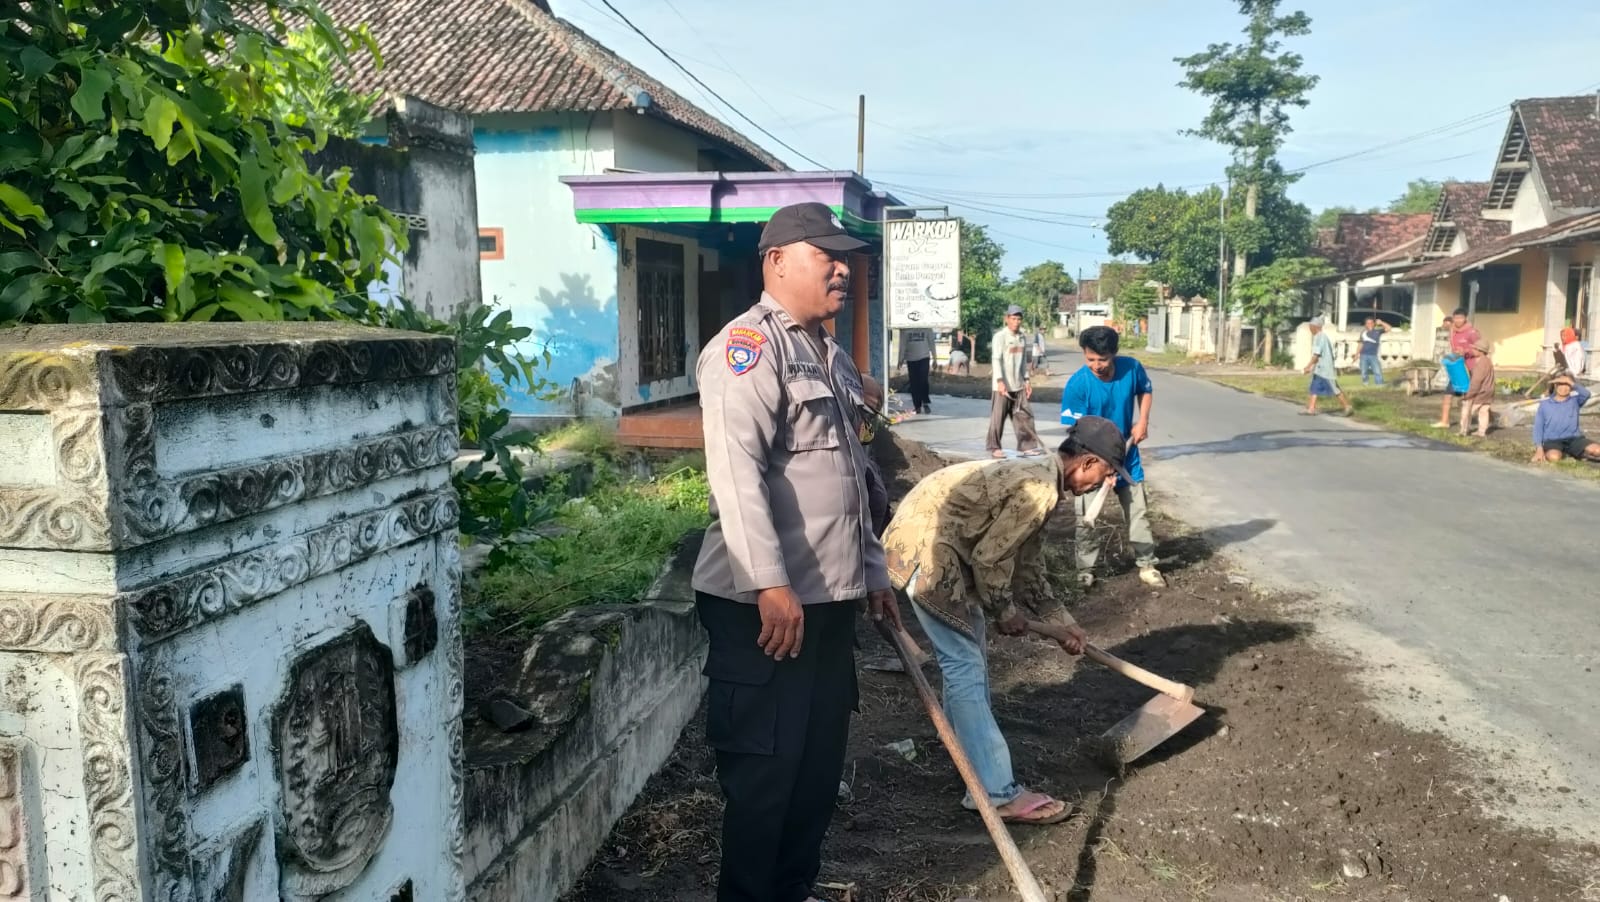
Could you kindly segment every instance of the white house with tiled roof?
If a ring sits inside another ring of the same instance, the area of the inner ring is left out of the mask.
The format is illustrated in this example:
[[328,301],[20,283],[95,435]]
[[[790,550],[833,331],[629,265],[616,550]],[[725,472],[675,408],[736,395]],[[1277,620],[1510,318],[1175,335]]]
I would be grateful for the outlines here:
[[1447,186],[1422,249],[1424,263],[1402,276],[1417,285],[1417,328],[1437,329],[1455,308],[1466,308],[1481,333],[1491,341],[1496,364],[1502,367],[1549,366],[1562,327],[1578,329],[1596,364],[1595,339],[1600,330],[1600,305],[1592,301],[1600,291],[1600,153],[1600,96],[1519,100],[1512,105],[1507,129],[1488,184]]
[[[535,330],[529,351],[550,350],[550,365],[542,373],[564,391],[558,400],[513,397],[513,412],[529,415],[615,414],[627,405],[693,394],[692,365],[700,337],[698,318],[702,290],[748,292],[714,277],[721,264],[717,251],[679,233],[639,225],[618,230],[576,221],[571,191],[560,178],[620,172],[787,171],[782,161],[554,14],[546,0],[478,0],[446,4],[428,0],[323,0],[321,7],[340,26],[368,26],[382,52],[381,68],[362,58],[348,76],[354,88],[406,94],[473,115],[483,295],[511,309],[516,323]],[[646,265],[649,277],[639,281],[620,277],[636,259]]]

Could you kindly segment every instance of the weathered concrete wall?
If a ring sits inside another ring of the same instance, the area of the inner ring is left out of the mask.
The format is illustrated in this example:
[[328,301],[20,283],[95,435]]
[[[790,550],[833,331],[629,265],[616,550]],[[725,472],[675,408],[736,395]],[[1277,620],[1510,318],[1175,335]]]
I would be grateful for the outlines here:
[[326,168],[350,167],[352,187],[377,198],[380,204],[407,221],[409,245],[397,270],[389,272],[389,284],[372,286],[373,295],[380,298],[403,296],[437,319],[448,319],[457,308],[483,303],[478,244],[478,217],[471,116],[431,105],[414,98],[397,96],[386,116],[384,144],[367,144],[334,138],[312,161]]
[[0,868],[25,899],[186,900],[461,898],[460,845],[461,657],[455,499],[448,472],[456,450],[453,343],[448,338],[326,325],[164,325],[20,328],[0,340],[0,446],[37,449],[26,466],[0,466],[0,813],[20,828],[0,852]]
[[521,680],[507,695],[535,716],[526,732],[499,733],[485,725],[467,737],[464,870],[473,902],[549,902],[571,887],[643,786],[668,758],[685,724],[696,713],[703,690],[704,635],[694,614],[688,576],[698,549],[698,535],[683,545],[647,595],[653,601],[570,612],[543,629],[523,659]]

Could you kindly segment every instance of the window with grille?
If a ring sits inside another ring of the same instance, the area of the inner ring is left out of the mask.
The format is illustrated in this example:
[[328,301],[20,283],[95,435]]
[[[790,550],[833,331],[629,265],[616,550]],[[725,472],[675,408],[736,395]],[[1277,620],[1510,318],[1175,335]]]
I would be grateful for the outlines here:
[[[1480,314],[1515,313],[1519,311],[1519,294],[1521,278],[1521,266],[1517,264],[1485,266],[1482,270],[1463,274],[1461,282],[1461,306]],[[1472,297],[1473,285],[1478,286],[1475,303]]]
[[686,374],[687,359],[686,338],[685,253],[682,245],[638,238],[635,251],[638,309],[639,372],[641,384],[679,378]]

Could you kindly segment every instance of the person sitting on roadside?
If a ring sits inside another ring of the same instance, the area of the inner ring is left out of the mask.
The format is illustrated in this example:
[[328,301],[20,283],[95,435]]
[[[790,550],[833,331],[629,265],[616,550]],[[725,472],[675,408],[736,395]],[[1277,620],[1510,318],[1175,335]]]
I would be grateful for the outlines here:
[[[1473,362],[1467,352],[1482,336],[1470,322],[1466,310],[1458,307],[1452,314],[1449,324],[1449,345],[1451,354],[1467,358],[1467,363],[1470,371]],[[1443,397],[1440,418],[1434,428],[1448,429],[1450,425],[1450,411],[1453,398],[1462,397],[1464,392],[1449,390]],[[1466,413],[1464,409],[1462,416],[1465,428]]]
[[1586,368],[1586,354],[1580,341],[1576,330],[1569,326],[1562,329],[1561,334],[1561,349],[1567,372],[1576,377],[1582,376]]
[[[942,468],[919,482],[903,500],[883,539],[892,584],[906,595],[934,650],[944,677],[944,707],[960,743],[999,814],[1010,823],[1055,824],[1070,814],[1068,805],[1043,793],[1028,791],[1015,780],[1009,748],[992,712],[985,640],[987,622],[1004,635],[1025,634],[1030,620],[1068,625],[1068,635],[1059,642],[1069,654],[1081,654],[1086,637],[1056,597],[1048,581],[1042,552],[1044,527],[1069,499],[1094,490],[1120,474],[1126,480],[1124,436],[1110,420],[1086,415],[1075,422],[1057,451],[1043,458],[973,461]],[[962,805],[975,811],[970,797]]]
[[1487,437],[1492,405],[1495,395],[1495,369],[1490,354],[1490,342],[1480,336],[1467,351],[1467,361],[1471,375],[1468,390],[1463,396],[1459,434],[1465,436],[1469,434],[1470,423],[1474,413],[1478,420],[1478,429],[1470,434],[1480,437]]
[[1572,375],[1563,373],[1552,378],[1549,395],[1540,401],[1533,424],[1534,462],[1555,462],[1563,459],[1586,460],[1600,460],[1600,443],[1587,438],[1581,430],[1579,418],[1581,409],[1591,396],[1590,391],[1575,380]]

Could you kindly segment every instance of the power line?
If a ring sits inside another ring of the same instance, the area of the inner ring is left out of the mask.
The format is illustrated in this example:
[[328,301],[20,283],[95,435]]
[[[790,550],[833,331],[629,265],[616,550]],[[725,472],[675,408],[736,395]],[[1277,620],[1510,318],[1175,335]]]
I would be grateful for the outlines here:
[[738,109],[681,63],[670,53],[631,21],[608,0],[599,1],[614,14],[630,29],[694,82],[706,90],[727,108],[775,143],[819,169],[825,170],[829,167],[808,156],[781,139]]
[[729,72],[748,90],[769,109],[788,130],[793,131],[793,126],[781,112],[745,78],[741,72],[731,65],[714,44],[704,40],[696,27],[677,7],[671,0],[664,0],[667,6],[688,29],[692,35],[711,51]]

